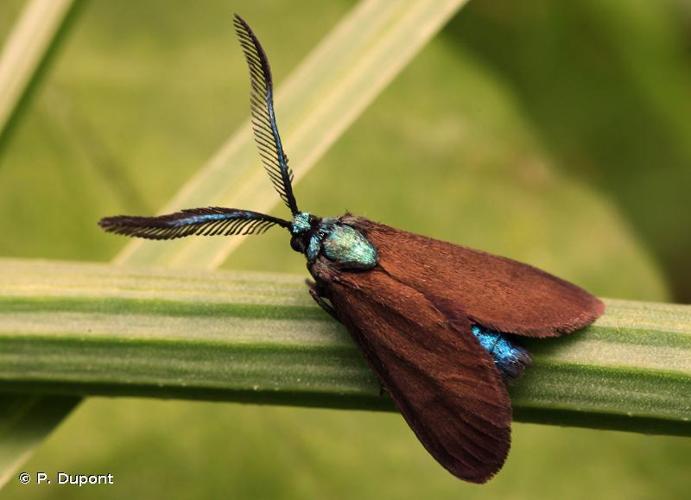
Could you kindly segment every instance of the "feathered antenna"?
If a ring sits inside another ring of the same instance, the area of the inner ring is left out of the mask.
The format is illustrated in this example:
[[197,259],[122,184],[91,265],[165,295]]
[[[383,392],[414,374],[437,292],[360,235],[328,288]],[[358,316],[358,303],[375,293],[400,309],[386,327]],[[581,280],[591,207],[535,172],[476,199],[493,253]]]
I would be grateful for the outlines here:
[[292,188],[293,174],[288,164],[288,159],[283,149],[275,118],[273,99],[273,88],[271,72],[267,57],[257,38],[249,26],[239,15],[234,14],[234,26],[249,68],[251,84],[250,100],[253,128],[256,142],[262,162],[277,192],[294,215],[299,212]]
[[274,225],[278,225],[285,228],[290,228],[290,222],[282,219],[252,211],[218,207],[187,209],[175,213],[154,217],[128,216],[118,216],[102,218],[98,224],[106,231],[119,234],[157,240],[173,239],[193,235],[218,235],[261,234]]
[[[275,225],[291,229],[291,222],[264,214],[247,210],[217,207],[186,209],[175,213],[152,217],[132,216],[125,215],[102,218],[98,224],[106,231],[124,235],[159,240],[173,239],[193,235],[217,235],[260,234]],[[263,164],[276,190],[295,216],[299,211],[292,191],[293,174],[288,166],[288,160],[283,150],[274,115],[272,79],[267,57],[253,32],[244,20],[236,14],[233,22],[250,70],[251,84],[251,110],[254,134]]]

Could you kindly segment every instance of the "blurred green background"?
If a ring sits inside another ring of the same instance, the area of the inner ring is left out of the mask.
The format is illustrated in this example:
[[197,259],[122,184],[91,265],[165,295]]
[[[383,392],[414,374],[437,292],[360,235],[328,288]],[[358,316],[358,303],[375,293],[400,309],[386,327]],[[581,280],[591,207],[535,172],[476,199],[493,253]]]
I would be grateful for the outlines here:
[[[691,233],[691,9],[686,1],[592,0],[570,3],[529,0],[514,4],[493,0],[472,2],[436,37],[335,145],[296,189],[301,205],[324,215],[350,211],[400,227],[524,260],[574,281],[605,297],[688,302],[691,297]],[[237,11],[250,21],[268,51],[277,85],[352,6],[354,2],[204,1],[194,2],[89,0],[80,10],[67,40],[0,158],[0,256],[109,261],[126,242],[99,232],[94,222],[103,215],[125,212],[148,213],[162,205],[248,116],[246,69],[233,34],[230,13]],[[96,398],[83,403],[22,469],[32,471],[115,474],[117,487],[82,488],[22,486],[12,481],[3,492],[4,498],[304,498],[684,498],[690,487],[691,443],[689,439],[515,424],[513,450],[502,473],[482,488],[456,481],[429,457],[397,414],[249,406],[231,404]],[[278,232],[246,242],[224,267],[305,273],[303,259],[289,250],[284,235]],[[0,34],[4,38],[25,2],[5,0],[0,5]]]

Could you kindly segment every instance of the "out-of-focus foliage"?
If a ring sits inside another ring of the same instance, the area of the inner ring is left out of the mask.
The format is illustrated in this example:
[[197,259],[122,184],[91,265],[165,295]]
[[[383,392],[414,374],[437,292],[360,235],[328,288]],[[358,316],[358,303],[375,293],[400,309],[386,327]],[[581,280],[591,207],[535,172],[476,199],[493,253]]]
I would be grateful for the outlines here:
[[72,22],[78,10],[79,0],[29,0],[23,9],[21,14],[13,24],[3,43],[0,59],[0,157],[6,143],[10,140],[14,124],[20,122],[25,106],[31,102],[33,91],[40,83],[42,78],[47,72],[57,53],[64,35],[68,33]]
[[[661,268],[672,269],[676,246],[688,249],[688,212],[683,195],[689,168],[689,59],[680,4],[606,1],[569,7],[534,1],[510,6],[498,1],[472,4],[411,65],[296,189],[301,205],[317,213],[332,214],[348,209],[401,227],[530,261],[611,297],[669,299]],[[230,13],[237,10],[253,24],[270,55],[277,84],[351,6],[350,2],[230,2],[219,0],[175,4],[161,0],[114,2],[92,0],[83,13],[70,40],[0,163],[0,254],[11,256],[107,260],[125,241],[99,233],[94,223],[100,216],[117,212],[146,212],[162,205],[248,114],[246,70],[232,33]],[[516,424],[513,451],[502,474],[482,489],[455,481],[426,454],[397,415],[214,404],[101,399],[85,403],[26,466],[26,470],[113,473],[119,486],[98,489],[98,497],[241,498],[374,498],[537,498],[678,498],[688,491],[689,440]],[[248,242],[227,263],[228,267],[302,272],[304,264],[278,232]],[[95,490],[10,484],[3,493],[9,498],[93,498]],[[0,6],[0,28],[4,36],[21,1],[7,0]]]
[[691,195],[691,16],[688,2],[604,1],[555,2],[531,0],[509,4],[490,0],[472,3],[446,30],[447,40],[454,45],[470,49],[520,100],[522,111],[531,122],[560,169],[595,186],[619,207],[633,229],[653,253],[664,270],[677,300],[691,302]]

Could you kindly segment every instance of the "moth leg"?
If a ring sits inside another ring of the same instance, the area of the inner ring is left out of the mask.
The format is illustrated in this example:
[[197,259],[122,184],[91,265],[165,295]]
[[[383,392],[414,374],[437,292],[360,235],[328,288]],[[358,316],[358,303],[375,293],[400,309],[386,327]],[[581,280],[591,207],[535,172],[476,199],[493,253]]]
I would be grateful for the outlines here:
[[384,397],[385,395],[390,397],[389,391],[386,388],[380,381],[379,383],[379,387],[380,385],[379,391],[379,395],[380,397]]
[[316,283],[306,279],[306,283],[308,286],[309,292],[312,297],[319,306],[336,320],[338,321],[338,316],[337,318],[336,312],[332,305],[327,301],[325,296],[321,292],[320,287]]

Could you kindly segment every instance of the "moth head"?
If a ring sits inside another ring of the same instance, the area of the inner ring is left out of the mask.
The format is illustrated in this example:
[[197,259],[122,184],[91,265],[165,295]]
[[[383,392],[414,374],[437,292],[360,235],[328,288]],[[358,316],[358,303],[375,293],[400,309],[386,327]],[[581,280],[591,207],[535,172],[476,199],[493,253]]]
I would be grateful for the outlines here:
[[294,216],[290,226],[291,238],[291,248],[297,252],[304,254],[309,246],[309,244],[313,234],[318,230],[321,220],[320,218],[306,212],[297,212]]

